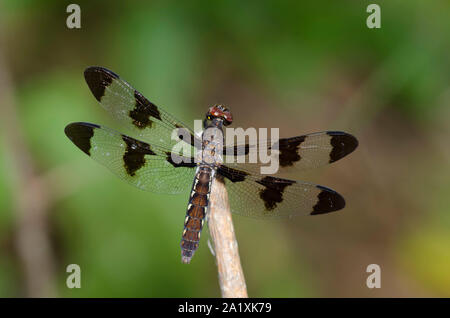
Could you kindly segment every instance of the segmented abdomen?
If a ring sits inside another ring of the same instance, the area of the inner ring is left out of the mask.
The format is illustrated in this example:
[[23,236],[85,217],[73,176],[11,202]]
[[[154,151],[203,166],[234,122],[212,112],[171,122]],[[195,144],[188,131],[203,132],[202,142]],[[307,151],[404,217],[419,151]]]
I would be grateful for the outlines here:
[[189,263],[199,245],[200,235],[204,222],[208,208],[213,170],[207,166],[199,166],[195,177],[192,189],[185,220],[183,233],[180,245],[181,245],[182,263]]

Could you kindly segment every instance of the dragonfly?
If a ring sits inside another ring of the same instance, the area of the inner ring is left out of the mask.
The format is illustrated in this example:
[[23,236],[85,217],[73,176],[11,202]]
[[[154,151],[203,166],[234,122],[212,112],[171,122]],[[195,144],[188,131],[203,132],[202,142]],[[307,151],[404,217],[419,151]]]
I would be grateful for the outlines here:
[[[267,219],[299,215],[318,215],[340,210],[345,207],[345,200],[340,194],[329,188],[311,183],[281,178],[275,175],[264,175],[258,170],[262,162],[251,163],[245,160],[237,160],[238,155],[248,160],[252,148],[264,146],[277,152],[279,163],[279,172],[315,168],[335,162],[354,151],[358,145],[357,139],[350,134],[339,131],[326,131],[275,140],[260,140],[257,145],[245,142],[237,145],[224,145],[202,137],[212,129],[223,132],[224,127],[232,124],[233,118],[229,109],[222,105],[215,105],[209,108],[203,121],[203,131],[202,136],[160,107],[155,105],[114,72],[100,66],[92,66],[85,69],[84,76],[90,90],[100,105],[128,130],[129,134],[123,134],[107,127],[87,122],[75,122],[65,126],[65,134],[83,152],[125,181],[142,190],[164,194],[181,194],[190,191],[180,246],[182,263],[189,263],[199,246],[200,236],[209,212],[211,191],[214,181],[225,185],[229,200],[230,210],[234,213],[250,217]],[[173,151],[174,147],[181,139],[189,149],[204,155],[201,160]],[[214,153],[219,153],[234,156],[236,160],[215,160]],[[178,135],[183,138],[173,138],[173,132]]]

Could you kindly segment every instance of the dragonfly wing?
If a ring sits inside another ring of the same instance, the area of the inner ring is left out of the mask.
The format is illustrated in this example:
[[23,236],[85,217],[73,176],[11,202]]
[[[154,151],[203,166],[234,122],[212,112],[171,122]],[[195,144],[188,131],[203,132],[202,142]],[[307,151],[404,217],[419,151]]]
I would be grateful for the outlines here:
[[193,159],[172,154],[169,149],[149,144],[119,133],[113,130],[95,124],[85,123],[72,123],[65,127],[65,133],[74,144],[93,159],[106,167],[120,178],[137,187],[143,190],[158,193],[165,193],[174,194],[188,191],[191,186],[195,173],[195,169],[196,165]]
[[[271,155],[278,159],[279,169],[277,172],[285,172],[289,169],[293,169],[302,171],[308,169],[320,167],[337,161],[354,151],[358,145],[357,139],[350,134],[344,132],[334,131],[328,131],[288,138],[284,138],[280,139],[272,145],[270,141],[261,141],[257,145],[247,144],[243,144],[230,147],[224,147],[225,161],[229,167],[250,171],[254,173],[261,173],[260,167],[269,165],[260,161],[260,152],[267,153],[267,151],[272,151]],[[256,162],[251,162],[252,154],[256,154],[258,159]],[[228,153],[233,155],[226,155]]]
[[[194,145],[195,135],[191,129],[180,121],[162,109],[151,102],[139,92],[115,73],[105,68],[94,66],[86,69],[84,73],[85,79],[91,91],[102,107],[123,125],[134,137],[152,144],[159,144],[172,148],[179,140],[172,140],[172,134],[175,130],[176,135],[182,135],[184,140],[191,145]],[[184,138],[189,137],[189,140]]]
[[253,175],[248,172],[227,167],[223,165],[218,170],[217,182],[224,182],[227,190],[232,212],[242,215],[258,218],[276,218],[294,215],[311,215],[322,214],[336,211],[345,207],[345,200],[340,194],[328,188],[322,186],[304,182],[285,179],[269,176],[263,176]]

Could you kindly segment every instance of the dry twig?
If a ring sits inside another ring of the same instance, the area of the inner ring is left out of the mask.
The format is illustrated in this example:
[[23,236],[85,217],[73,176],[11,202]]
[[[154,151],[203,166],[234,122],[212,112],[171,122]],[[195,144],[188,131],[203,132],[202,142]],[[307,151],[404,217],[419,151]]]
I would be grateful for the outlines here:
[[219,281],[222,297],[227,298],[248,298],[245,280],[238,251],[238,244],[235,235],[228,200],[227,192],[224,184],[218,180],[213,181],[210,199],[210,208],[208,225],[215,250]]

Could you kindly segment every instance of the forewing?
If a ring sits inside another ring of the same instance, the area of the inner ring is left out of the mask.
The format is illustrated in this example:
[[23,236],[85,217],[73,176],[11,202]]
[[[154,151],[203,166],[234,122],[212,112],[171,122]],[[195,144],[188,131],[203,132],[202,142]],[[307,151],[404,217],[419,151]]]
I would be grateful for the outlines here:
[[[278,156],[279,164],[279,168],[278,172],[292,168],[298,170],[303,170],[320,167],[334,162],[344,157],[354,151],[358,145],[357,139],[353,136],[347,133],[338,131],[328,131],[293,137],[280,139],[272,145],[270,141],[261,141],[257,145],[245,144],[231,147],[233,151],[233,156],[225,155],[230,152],[230,147],[224,147],[225,159],[227,166],[242,170],[246,170],[255,173],[261,173],[259,167],[269,165],[266,163],[262,163],[259,159],[260,157],[259,152],[271,151],[273,149],[279,149],[272,152],[272,156]],[[258,161],[250,164],[251,150],[257,153]]]
[[321,186],[303,182],[284,179],[268,176],[256,176],[244,171],[230,168],[222,165],[218,170],[216,182],[224,182],[228,193],[231,211],[237,214],[258,218],[276,218],[294,215],[313,215],[333,212],[344,208],[345,204],[344,198],[336,192],[328,188]]
[[172,133],[175,129],[178,135],[189,136],[190,140],[182,139],[190,144],[194,145],[194,133],[190,128],[162,109],[151,102],[115,73],[105,68],[94,66],[86,69],[84,73],[85,79],[92,93],[102,106],[105,109],[116,119],[121,122],[123,126],[127,128],[133,136],[152,144],[159,144],[172,148],[178,140],[172,140]]
[[106,167],[120,178],[137,187],[143,190],[158,193],[165,193],[174,194],[189,191],[192,184],[195,173],[195,164],[192,158],[175,157],[171,155],[170,149],[148,144],[143,142],[98,125],[87,123],[72,123],[65,127],[65,133],[74,144],[93,159]]

